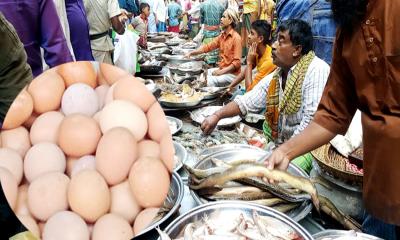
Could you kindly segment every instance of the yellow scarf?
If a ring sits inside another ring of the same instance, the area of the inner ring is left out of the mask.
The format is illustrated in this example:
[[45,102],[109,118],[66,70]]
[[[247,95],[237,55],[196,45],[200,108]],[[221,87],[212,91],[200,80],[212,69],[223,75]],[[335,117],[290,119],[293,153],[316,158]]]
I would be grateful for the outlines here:
[[314,51],[310,51],[299,60],[289,78],[286,83],[286,86],[284,90],[282,99],[279,101],[279,96],[280,88],[279,79],[281,75],[281,69],[277,69],[274,74],[269,86],[267,94],[267,102],[266,107],[265,118],[270,128],[272,137],[273,139],[277,139],[278,135],[278,128],[279,114],[290,115],[298,112],[301,106],[302,100],[302,87],[305,75],[309,66],[315,55]]

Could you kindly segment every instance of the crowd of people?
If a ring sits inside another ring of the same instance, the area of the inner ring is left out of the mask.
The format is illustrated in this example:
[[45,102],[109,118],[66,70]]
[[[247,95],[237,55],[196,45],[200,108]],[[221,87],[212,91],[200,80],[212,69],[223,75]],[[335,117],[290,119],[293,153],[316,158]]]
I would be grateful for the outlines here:
[[111,36],[112,31],[123,35],[129,25],[140,34],[138,46],[147,48],[147,34],[167,31],[187,34],[202,45],[185,56],[207,54],[205,61],[214,67],[207,71],[207,86],[226,86],[234,95],[231,102],[203,121],[201,128],[205,134],[211,133],[219,121],[224,118],[255,112],[264,114],[263,131],[268,141],[276,147],[272,154],[264,163],[270,168],[287,169],[290,161],[308,172],[312,169],[310,151],[328,142],[338,134],[345,133],[357,109],[362,111],[364,158],[364,177],[363,196],[366,209],[363,226],[365,232],[387,239],[400,239],[400,194],[396,180],[400,178],[399,166],[400,144],[400,22],[395,16],[400,7],[400,1],[384,0],[330,0],[141,0],[9,0],[0,2],[0,44],[2,55],[0,63],[0,116],[2,121],[11,102],[24,86],[46,68],[72,61],[95,61],[113,64],[114,45]]

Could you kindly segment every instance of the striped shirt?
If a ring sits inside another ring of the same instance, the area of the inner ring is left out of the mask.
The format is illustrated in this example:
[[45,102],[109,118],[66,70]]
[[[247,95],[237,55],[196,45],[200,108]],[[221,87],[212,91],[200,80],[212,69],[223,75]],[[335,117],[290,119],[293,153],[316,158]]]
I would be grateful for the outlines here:
[[[302,105],[296,114],[286,115],[280,115],[278,129],[279,133],[278,144],[282,143],[297,134],[304,130],[311,121],[316,111],[324,89],[330,70],[329,65],[319,58],[315,56],[310,64],[305,76],[302,89]],[[264,78],[254,87],[252,91],[248,92],[244,95],[235,97],[234,101],[239,107],[242,115],[245,115],[249,112],[258,112],[265,110],[267,98],[267,90],[274,74],[274,72]],[[280,90],[279,97],[283,97],[282,84],[282,78],[279,79],[281,85]],[[288,74],[287,78],[288,80],[295,66],[293,66]]]

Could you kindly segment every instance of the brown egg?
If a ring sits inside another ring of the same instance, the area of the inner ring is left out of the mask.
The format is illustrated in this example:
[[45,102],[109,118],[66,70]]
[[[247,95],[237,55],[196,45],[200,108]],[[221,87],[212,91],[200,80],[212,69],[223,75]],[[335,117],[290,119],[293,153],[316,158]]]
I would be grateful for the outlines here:
[[19,215],[26,215],[31,216],[31,214],[28,207],[27,199],[28,193],[28,189],[29,185],[27,184],[23,184],[18,187],[17,202],[15,210],[15,213]]
[[79,214],[83,219],[89,223],[92,223],[109,211],[111,198],[110,190],[109,190],[106,182],[102,176],[96,171],[92,170],[83,170],[72,177],[69,185],[68,192],[68,201],[71,209],[75,212]]
[[31,143],[29,137],[29,133],[23,126],[9,130],[5,130],[1,132],[1,137],[2,147],[7,148],[13,149],[14,150],[23,158],[28,150],[31,146]]
[[8,170],[12,173],[16,180],[18,185],[21,181],[23,176],[23,161],[21,157],[15,150],[6,148],[0,148],[0,167],[2,167]]
[[[101,67],[99,66],[98,66],[97,73],[97,79],[98,85],[109,85],[109,84],[101,72],[99,68]],[[98,65],[101,65],[97,62],[95,62],[99,64]]]
[[96,93],[98,98],[99,108],[99,109],[103,108],[103,107],[105,104],[105,100],[107,93],[110,88],[108,85],[100,85],[102,86],[98,86],[95,90]]
[[96,161],[94,156],[92,155],[87,155],[80,158],[75,162],[71,171],[71,176],[73,176],[79,172],[86,169],[92,170],[96,170]]
[[111,85],[113,84],[122,78],[128,75],[129,75],[129,73],[120,68],[114,66],[109,64],[103,63],[101,63],[100,66],[100,70],[103,77],[105,78],[109,85]]
[[106,105],[112,102],[114,99],[113,94],[114,96],[114,91],[116,84],[115,82],[108,90],[105,97],[104,101],[104,105]]
[[34,121],[31,127],[30,132],[30,139],[33,145],[42,142],[51,142],[56,144],[58,140],[59,128],[61,123],[65,116],[61,113],[56,111],[51,111],[42,114]]
[[22,224],[35,236],[38,238],[40,238],[40,230],[38,225],[34,219],[30,216],[22,215],[17,215],[17,217]]
[[149,92],[145,85],[137,80],[132,76],[126,76],[117,82],[114,91],[113,96],[116,101],[118,99],[131,101],[138,106],[145,112],[149,111],[148,110],[156,101],[155,97]]
[[66,166],[66,159],[64,154],[58,146],[53,143],[43,142],[35,145],[29,149],[24,159],[24,173],[27,180],[31,182],[44,173],[56,171],[57,172],[64,173]]
[[128,222],[132,224],[137,215],[141,211],[141,207],[137,203],[134,197],[132,192],[128,181],[127,180],[123,182],[110,188],[111,194],[111,204],[110,213],[118,214],[128,221]]
[[124,127],[130,130],[137,140],[140,141],[146,134],[148,127],[146,116],[142,110],[137,106],[131,102],[123,100],[114,100],[103,108],[100,118],[100,126],[103,133],[115,127]]
[[66,116],[61,123],[59,131],[58,143],[62,150],[69,156],[80,157],[85,155],[89,155],[95,152],[98,142],[101,136],[100,128],[97,123],[93,118],[80,114],[71,114],[73,115]]
[[92,240],[107,240],[111,239],[116,240],[125,240],[133,238],[133,232],[131,227],[129,223],[125,219],[118,215],[114,214],[106,214],[96,221],[93,229]]
[[161,138],[166,134],[168,134],[171,136],[168,123],[166,119],[165,115],[161,107],[157,101],[156,103],[155,103],[151,106],[146,115],[147,115],[148,125],[149,126],[148,133],[151,139],[160,142]]
[[160,207],[163,203],[167,196],[169,190],[170,182],[170,175],[168,171],[164,165],[160,160],[156,158],[146,157],[142,157],[135,161],[130,171],[129,176],[129,182],[131,186],[132,191],[139,205],[144,208],[155,207]]
[[172,173],[174,168],[175,168],[175,162],[174,160],[175,150],[172,139],[171,135],[167,134],[162,137],[160,144],[160,151],[161,159],[169,171],[170,172]]
[[59,109],[61,103],[61,99],[65,89],[65,85],[63,80],[60,75],[54,72],[45,71],[40,75],[34,79],[28,87],[28,91],[31,95],[33,99],[34,107],[34,111],[37,113],[42,113]]
[[60,211],[68,210],[67,191],[68,185],[70,180],[67,176],[62,173],[56,172],[50,172],[42,175],[35,179],[30,185],[28,191],[28,206],[30,211],[35,218],[43,221],[47,221],[51,216]]
[[18,95],[9,108],[4,120],[2,128],[5,129],[11,129],[16,128],[20,126],[29,118],[32,113],[33,109],[33,101],[31,96],[24,88]]
[[152,223],[153,220],[156,216],[159,210],[159,208],[146,208],[139,213],[135,220],[133,228],[134,231],[134,235],[137,236]]
[[13,175],[10,171],[2,167],[0,167],[0,180],[2,187],[3,192],[11,209],[14,211],[16,207],[17,199],[18,188],[18,184]]
[[151,157],[160,158],[160,146],[157,142],[150,140],[148,140],[144,139],[138,143],[138,147],[139,157]]
[[130,169],[133,163],[137,158],[138,154],[137,147],[137,142],[135,138],[129,130],[121,127],[116,127],[118,128],[113,128],[107,131],[100,140],[96,152],[96,168],[102,175],[105,179],[109,185],[114,185],[120,183],[127,178]]
[[72,62],[64,64],[59,66],[58,73],[61,75],[65,82],[65,85],[68,87],[76,83],[84,83],[94,88],[97,86],[95,69],[94,69],[92,64],[89,62],[84,62],[81,61],[77,62]]
[[69,211],[61,211],[52,216],[46,223],[43,229],[42,234],[42,240],[88,240],[90,239],[89,235],[89,231],[87,225],[83,219],[77,214],[73,212]]

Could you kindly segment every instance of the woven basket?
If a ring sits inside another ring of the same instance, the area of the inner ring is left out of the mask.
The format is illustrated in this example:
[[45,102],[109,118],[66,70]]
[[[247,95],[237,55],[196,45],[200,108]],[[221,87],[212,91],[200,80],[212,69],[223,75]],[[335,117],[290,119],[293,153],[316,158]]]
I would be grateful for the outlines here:
[[363,175],[354,172],[346,171],[346,165],[347,159],[338,153],[330,144],[327,144],[311,152],[314,158],[321,169],[323,171],[334,177],[347,183],[352,184],[362,185],[363,179]]

